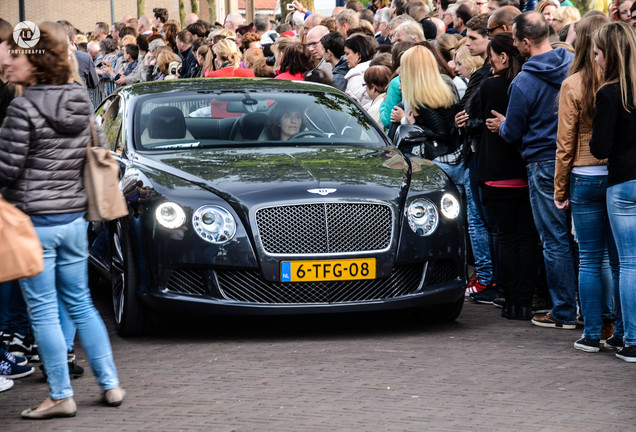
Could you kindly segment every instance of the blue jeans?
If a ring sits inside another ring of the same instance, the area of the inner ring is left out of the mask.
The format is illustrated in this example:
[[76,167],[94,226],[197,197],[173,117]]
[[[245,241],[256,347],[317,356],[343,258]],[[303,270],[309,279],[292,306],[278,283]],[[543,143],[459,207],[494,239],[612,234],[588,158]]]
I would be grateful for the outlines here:
[[25,336],[31,333],[29,320],[25,304],[17,281],[11,281],[0,284],[0,330],[10,333],[18,333]]
[[607,176],[589,176],[572,174],[570,184],[570,197],[573,221],[579,244],[579,296],[583,318],[585,323],[584,336],[588,339],[601,339],[601,334],[603,313],[607,303],[604,291],[603,276],[603,266],[606,253],[608,253],[612,270],[613,287],[612,291],[618,293],[619,270],[617,252],[608,218],[606,201],[607,183]]
[[[624,328],[625,345],[636,345],[636,222],[636,179],[611,186],[607,190],[607,205],[610,224],[618,252],[620,267],[620,301],[622,312],[622,321]],[[617,330],[615,334],[619,335]]]
[[38,276],[20,281],[23,295],[27,305],[40,355],[48,377],[51,398],[56,400],[73,396],[68,370],[67,357],[67,346],[60,322],[58,298],[63,302],[70,317],[77,327],[82,344],[101,388],[105,390],[117,387],[119,383],[106,328],[93,304],[88,287],[87,249],[88,245],[86,223],[82,217],[66,225],[39,227],[35,228],[42,244],[44,255],[44,271]]
[[550,312],[554,319],[565,324],[576,324],[576,277],[569,223],[569,212],[557,209],[554,203],[554,183],[555,161],[551,161],[530,162],[527,166],[530,200],[535,224],[543,246],[548,289],[554,306]]
[[482,203],[481,190],[476,179],[476,172],[477,157],[473,156],[470,162],[469,168],[465,170],[464,186],[466,193],[468,230],[475,262],[475,270],[479,283],[485,286],[496,282],[496,266],[495,261],[497,254],[496,230],[496,225],[486,211]]
[[454,164],[449,164],[437,161],[433,161],[436,165],[440,167],[450,178],[456,186],[461,196],[464,196],[464,175],[465,169],[462,163]]

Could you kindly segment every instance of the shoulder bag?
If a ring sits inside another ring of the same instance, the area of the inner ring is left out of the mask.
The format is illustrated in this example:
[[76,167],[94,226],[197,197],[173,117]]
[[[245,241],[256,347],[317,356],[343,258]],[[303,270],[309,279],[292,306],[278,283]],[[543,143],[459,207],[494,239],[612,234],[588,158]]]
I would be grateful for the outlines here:
[[90,116],[91,139],[88,144],[83,174],[84,186],[88,196],[88,208],[85,218],[93,222],[113,220],[128,215],[127,206],[119,185],[120,164],[112,156],[108,148],[100,148],[94,118]]
[[40,240],[35,230],[30,217],[8,202],[0,196],[0,282],[4,282],[24,278],[34,277],[41,273],[44,267],[43,252]]

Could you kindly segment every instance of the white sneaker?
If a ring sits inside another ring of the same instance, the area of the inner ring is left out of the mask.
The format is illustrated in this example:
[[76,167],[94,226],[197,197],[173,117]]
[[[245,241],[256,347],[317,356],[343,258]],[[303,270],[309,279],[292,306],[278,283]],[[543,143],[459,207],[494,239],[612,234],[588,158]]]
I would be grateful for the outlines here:
[[14,381],[10,379],[8,379],[2,376],[0,376],[0,392],[2,392],[10,389],[14,385]]

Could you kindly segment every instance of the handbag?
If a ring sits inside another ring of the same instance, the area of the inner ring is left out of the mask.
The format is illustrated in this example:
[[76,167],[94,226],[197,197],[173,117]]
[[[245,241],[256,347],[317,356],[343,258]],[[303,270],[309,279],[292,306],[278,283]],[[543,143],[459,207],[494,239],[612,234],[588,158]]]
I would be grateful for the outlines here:
[[85,218],[89,221],[96,222],[113,220],[127,215],[128,211],[125,199],[119,186],[120,165],[112,156],[110,150],[100,147],[94,118],[90,116],[91,139],[88,143],[83,173],[84,186],[88,196],[88,208]]
[[0,283],[8,281],[36,276],[42,272],[44,268],[43,251],[40,240],[35,230],[30,217],[5,200],[0,195]]

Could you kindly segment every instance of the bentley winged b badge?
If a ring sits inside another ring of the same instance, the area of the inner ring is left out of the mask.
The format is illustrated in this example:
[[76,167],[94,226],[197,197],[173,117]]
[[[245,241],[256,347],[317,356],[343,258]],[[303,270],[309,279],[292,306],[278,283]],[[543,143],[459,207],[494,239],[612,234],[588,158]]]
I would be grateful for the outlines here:
[[315,188],[317,189],[312,189],[306,190],[310,193],[314,194],[318,194],[322,196],[325,196],[332,193],[336,192],[337,189],[333,188]]

